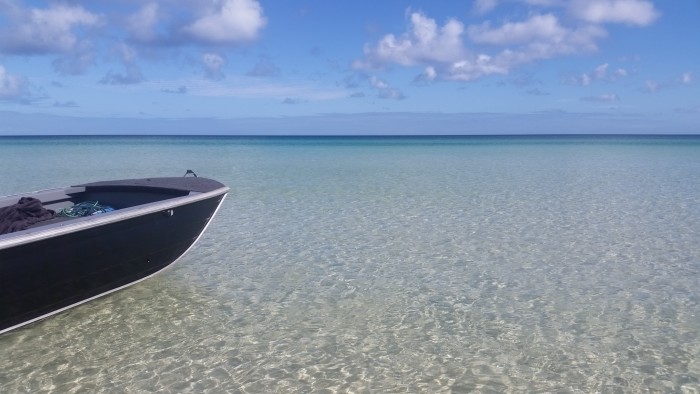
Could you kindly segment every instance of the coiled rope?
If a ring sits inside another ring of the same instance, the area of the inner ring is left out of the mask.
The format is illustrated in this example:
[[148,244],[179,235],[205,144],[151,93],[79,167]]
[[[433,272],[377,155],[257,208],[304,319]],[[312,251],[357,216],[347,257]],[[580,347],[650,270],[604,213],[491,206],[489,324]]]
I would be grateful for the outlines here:
[[115,209],[106,205],[100,205],[98,201],[85,201],[66,208],[61,209],[58,213],[59,216],[76,218],[74,217],[83,217],[112,211]]

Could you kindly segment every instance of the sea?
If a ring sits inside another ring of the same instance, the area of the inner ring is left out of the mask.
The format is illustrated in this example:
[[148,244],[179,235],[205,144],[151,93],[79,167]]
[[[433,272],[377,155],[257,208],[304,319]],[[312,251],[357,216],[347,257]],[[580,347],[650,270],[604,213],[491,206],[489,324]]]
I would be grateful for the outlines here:
[[188,169],[226,184],[231,190],[218,214],[196,246],[172,268],[144,282],[0,336],[0,393],[700,393],[700,136],[597,136],[339,137],[99,136],[0,138],[0,196],[99,180],[183,175]]

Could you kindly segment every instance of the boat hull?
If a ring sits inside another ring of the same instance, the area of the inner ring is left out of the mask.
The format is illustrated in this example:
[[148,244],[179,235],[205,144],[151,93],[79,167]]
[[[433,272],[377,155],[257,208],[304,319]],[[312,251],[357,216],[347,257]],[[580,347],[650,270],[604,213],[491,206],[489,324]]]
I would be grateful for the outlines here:
[[194,244],[218,209],[226,192],[182,205],[175,204],[171,207],[159,206],[159,210],[92,227],[40,239],[0,250],[0,333],[40,319],[138,282],[170,266]]

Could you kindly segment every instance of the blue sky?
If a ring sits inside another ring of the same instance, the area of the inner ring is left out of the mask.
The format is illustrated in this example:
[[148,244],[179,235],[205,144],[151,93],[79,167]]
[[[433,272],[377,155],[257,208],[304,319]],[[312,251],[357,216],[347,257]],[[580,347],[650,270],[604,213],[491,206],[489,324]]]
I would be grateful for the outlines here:
[[0,134],[505,134],[542,133],[700,133],[700,2],[696,0],[577,0],[359,1],[170,0],[34,1],[0,0]]

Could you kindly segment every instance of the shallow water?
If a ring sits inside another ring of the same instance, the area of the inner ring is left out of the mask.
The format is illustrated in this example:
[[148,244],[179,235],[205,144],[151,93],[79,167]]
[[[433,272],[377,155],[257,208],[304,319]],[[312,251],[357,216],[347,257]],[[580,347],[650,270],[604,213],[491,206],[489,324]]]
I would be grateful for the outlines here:
[[644,137],[351,138],[62,137],[64,138],[0,138],[0,167],[7,170],[0,186],[1,195],[103,179],[182,175],[187,168],[226,183],[232,190],[201,242],[167,272],[132,287],[0,337],[0,391],[5,392],[394,392],[700,392],[700,138]]

